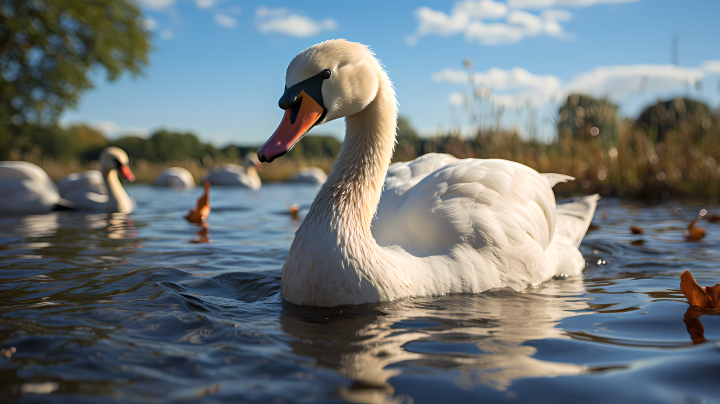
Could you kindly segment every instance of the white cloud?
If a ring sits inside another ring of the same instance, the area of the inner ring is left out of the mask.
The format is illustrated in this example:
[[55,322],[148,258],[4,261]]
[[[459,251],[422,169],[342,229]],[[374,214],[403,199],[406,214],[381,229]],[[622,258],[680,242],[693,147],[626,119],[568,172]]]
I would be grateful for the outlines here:
[[229,16],[222,14],[217,14],[215,15],[214,20],[216,24],[230,28],[235,28],[237,25],[237,21],[233,18]]
[[[538,16],[522,10],[515,10],[511,12],[506,4],[487,0],[475,1],[467,0],[455,3],[450,14],[427,7],[421,7],[415,10],[414,14],[418,21],[418,25],[415,34],[406,38],[406,43],[410,46],[417,44],[419,38],[426,35],[449,36],[464,32],[467,42],[478,42],[484,45],[499,45],[515,43],[525,38],[544,35],[567,39],[573,39],[573,34],[567,34],[559,22],[571,19],[571,13],[565,10],[546,10]],[[486,22],[490,20],[497,20],[505,17],[505,22]]]
[[622,66],[598,67],[588,72],[582,73],[564,87],[564,93],[582,91],[596,95],[625,96],[638,93],[642,81],[646,81],[645,91],[653,91],[677,88],[681,88],[703,78],[706,72],[699,68],[685,68],[672,65],[630,65]]
[[542,18],[549,21],[568,21],[572,19],[572,14],[565,10],[544,10],[541,14]]
[[428,7],[421,7],[415,10],[415,16],[419,21],[419,25],[416,31],[418,36],[432,34],[445,36],[452,35],[462,32],[467,26],[469,22],[469,15],[466,13],[452,13],[450,17],[445,12],[433,10]]
[[707,61],[703,63],[702,68],[705,72],[709,74],[716,73],[720,73],[720,61]]
[[158,23],[157,22],[157,21],[151,18],[148,18],[143,21],[144,28],[151,31],[157,28]]
[[465,103],[467,99],[467,95],[465,93],[459,92],[454,92],[456,93],[451,93],[449,96],[449,103],[454,106],[461,105]]
[[160,10],[168,7],[172,5],[176,0],[136,0],[141,6],[152,9],[156,10]]
[[172,31],[165,29],[167,30],[163,30],[160,35],[162,39],[169,40],[173,38],[173,36],[174,36]]
[[196,6],[201,9],[205,9],[213,7],[216,3],[216,1],[214,0],[196,0]]
[[504,16],[508,10],[508,6],[505,4],[489,0],[473,1],[468,0],[456,3],[453,10],[453,14],[461,12],[467,14],[469,17],[485,19],[498,19]]
[[587,7],[600,4],[623,3],[627,3],[641,1],[639,0],[508,0],[508,6],[515,8],[533,8],[537,9],[541,8],[560,7]]
[[259,31],[266,34],[275,32],[296,37],[306,37],[313,36],[323,31],[337,29],[338,23],[334,20],[329,18],[322,21],[316,21],[308,17],[292,13],[288,10],[283,8],[272,9],[262,6],[257,8],[256,13],[256,23]]
[[[473,73],[471,77],[467,71],[452,69],[445,69],[432,75],[432,81],[463,84],[470,81],[476,85],[493,90],[492,100],[508,105],[519,106],[527,104],[541,106],[557,100],[564,100],[570,93],[580,92],[596,96],[608,96],[614,98],[621,98],[636,95],[642,92],[650,94],[673,89],[683,89],[712,74],[720,74],[720,61],[706,61],[698,68],[687,68],[670,65],[635,65],[598,67],[590,71],[579,74],[569,82],[564,83],[557,77],[550,75],[535,75],[521,68],[506,70],[494,68],[482,73]],[[456,105],[461,101],[459,93],[452,93],[449,103]]]

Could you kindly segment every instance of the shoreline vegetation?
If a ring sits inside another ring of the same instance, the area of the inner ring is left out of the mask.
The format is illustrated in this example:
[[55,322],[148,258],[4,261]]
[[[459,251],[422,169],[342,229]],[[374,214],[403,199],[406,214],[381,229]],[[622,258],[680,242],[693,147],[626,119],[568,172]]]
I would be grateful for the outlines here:
[[[520,162],[540,172],[555,172],[575,177],[576,181],[556,185],[555,192],[561,196],[597,193],[606,196],[666,199],[672,197],[701,198],[718,203],[720,195],[720,112],[711,110],[706,104],[687,98],[679,98],[658,102],[645,108],[635,120],[617,118],[618,107],[609,101],[573,93],[558,111],[556,136],[548,141],[541,141],[533,136],[522,136],[512,129],[502,129],[498,123],[494,128],[481,128],[471,137],[461,136],[459,130],[429,138],[421,138],[404,118],[399,119],[397,143],[393,162],[410,160],[430,152],[448,153],[460,158],[499,158]],[[230,163],[239,164],[245,154],[256,152],[257,146],[229,146],[221,149],[200,142],[194,134],[159,131],[146,138],[130,136],[108,141],[100,132],[86,126],[75,126],[64,129],[55,126],[51,128],[26,128],[24,141],[2,156],[7,160],[25,160],[40,165],[55,181],[68,174],[96,168],[94,160],[101,149],[108,146],[122,147],[130,156],[133,169],[140,183],[151,182],[162,169],[174,166],[187,168],[198,181],[211,166]],[[264,165],[259,174],[264,182],[285,181],[299,168],[317,166],[329,172],[342,143],[332,136],[307,135],[285,158]]]

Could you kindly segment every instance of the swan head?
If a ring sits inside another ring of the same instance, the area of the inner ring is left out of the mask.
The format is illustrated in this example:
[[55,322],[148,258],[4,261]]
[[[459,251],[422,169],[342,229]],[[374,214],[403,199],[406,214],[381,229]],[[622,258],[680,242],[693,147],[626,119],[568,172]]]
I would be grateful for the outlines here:
[[379,62],[367,46],[342,39],[326,41],[312,46],[301,52],[292,60],[287,69],[285,81],[285,90],[279,101],[279,107],[285,111],[282,121],[272,136],[258,151],[257,156],[261,162],[270,162],[287,153],[312,127],[361,112],[374,100],[378,91],[381,76],[385,74]]
[[117,147],[107,147],[101,151],[98,161],[102,172],[107,173],[112,170],[118,170],[121,176],[128,181],[133,182],[135,181],[135,177],[129,167],[129,159],[127,153],[123,150]]

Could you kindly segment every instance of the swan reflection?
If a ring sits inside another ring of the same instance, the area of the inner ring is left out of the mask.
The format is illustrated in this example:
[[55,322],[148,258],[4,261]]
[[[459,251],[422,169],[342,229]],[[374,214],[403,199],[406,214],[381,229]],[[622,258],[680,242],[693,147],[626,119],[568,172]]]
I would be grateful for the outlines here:
[[546,338],[567,338],[557,324],[564,318],[582,314],[589,307],[581,295],[585,292],[582,278],[552,281],[523,293],[506,290],[498,290],[478,295],[456,295],[402,300],[397,302],[333,308],[315,308],[284,303],[280,320],[283,330],[296,338],[288,343],[296,354],[314,358],[320,365],[328,366],[354,382],[339,392],[345,400],[357,402],[387,402],[394,393],[391,378],[402,373],[402,363],[418,366],[458,370],[460,375],[455,382],[459,387],[486,385],[503,392],[518,378],[579,374],[585,366],[544,361],[533,358],[536,349],[524,342]]
[[49,237],[55,235],[59,227],[59,212],[51,212],[46,214],[34,215],[0,216],[0,237],[4,236],[37,237]]

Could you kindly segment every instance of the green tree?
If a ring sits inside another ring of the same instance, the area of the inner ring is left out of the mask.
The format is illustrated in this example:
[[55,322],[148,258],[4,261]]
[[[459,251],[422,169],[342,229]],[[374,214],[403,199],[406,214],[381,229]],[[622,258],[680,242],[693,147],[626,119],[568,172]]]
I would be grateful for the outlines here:
[[293,147],[292,156],[298,157],[309,158],[317,157],[319,158],[323,157],[336,158],[343,143],[333,136],[323,135],[307,135]]
[[587,95],[577,94],[570,94],[564,105],[560,107],[559,112],[558,133],[560,137],[571,137],[580,142],[589,142],[596,137],[600,139],[602,146],[607,149],[618,144],[619,129],[618,106],[606,99],[598,99]]
[[37,127],[51,127],[63,109],[76,105],[82,93],[92,87],[88,72],[98,68],[105,69],[109,80],[115,80],[124,70],[137,74],[148,63],[147,56],[150,49],[149,34],[143,27],[142,15],[131,0],[0,0],[0,120],[0,159],[30,146],[30,134]]

